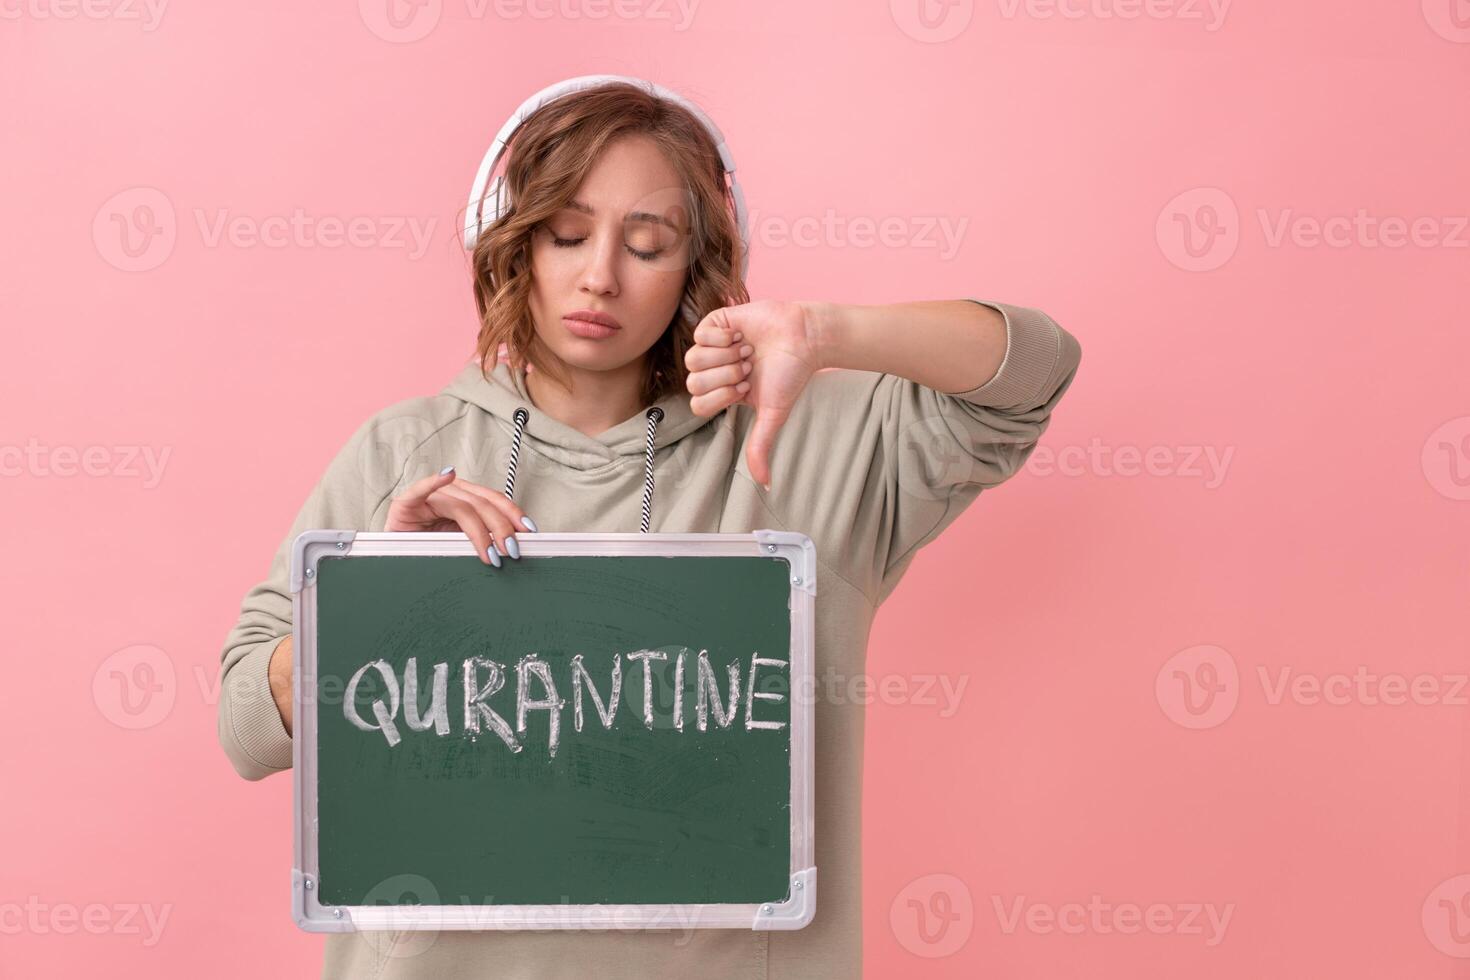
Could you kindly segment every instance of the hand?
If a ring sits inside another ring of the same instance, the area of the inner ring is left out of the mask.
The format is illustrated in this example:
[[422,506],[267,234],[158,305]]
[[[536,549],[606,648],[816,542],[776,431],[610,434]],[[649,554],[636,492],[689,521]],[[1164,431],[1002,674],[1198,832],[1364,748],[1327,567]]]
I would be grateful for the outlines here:
[[[451,466],[444,471],[415,482],[391,502],[385,525],[385,531],[447,531],[462,530],[476,545],[481,561],[498,568],[502,566],[501,553],[516,559],[520,557],[519,547],[513,535],[517,527],[534,532],[535,525],[514,502],[501,493],[456,477]],[[503,548],[497,551],[496,542]]]
[[760,301],[714,310],[701,321],[694,333],[695,346],[686,353],[685,362],[690,372],[686,385],[691,394],[690,409],[697,415],[710,416],[733,404],[747,404],[756,410],[756,420],[747,444],[747,465],[752,477],[769,491],[771,478],[768,459],[777,434],[812,375],[821,368],[811,308],[805,303],[781,301]]
[[268,662],[268,681],[271,695],[281,717],[285,729],[288,735],[292,734],[293,718],[293,668],[294,640],[292,634],[287,634],[277,643]]

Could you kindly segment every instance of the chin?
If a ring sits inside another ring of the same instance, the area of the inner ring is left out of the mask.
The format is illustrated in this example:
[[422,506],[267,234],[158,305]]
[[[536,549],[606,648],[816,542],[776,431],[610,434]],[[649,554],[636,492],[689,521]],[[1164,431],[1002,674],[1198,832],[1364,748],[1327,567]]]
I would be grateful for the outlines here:
[[621,368],[632,360],[624,351],[612,349],[605,341],[583,341],[579,344],[575,341],[556,350],[556,354],[569,368],[585,371],[608,371]]

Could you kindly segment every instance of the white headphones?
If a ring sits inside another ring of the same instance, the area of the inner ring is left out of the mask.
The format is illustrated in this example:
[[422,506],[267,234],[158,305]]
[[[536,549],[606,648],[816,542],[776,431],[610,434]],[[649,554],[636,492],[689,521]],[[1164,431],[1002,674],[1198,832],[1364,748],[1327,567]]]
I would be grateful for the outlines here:
[[709,117],[695,105],[672,91],[652,82],[630,76],[612,75],[589,75],[568,79],[545,88],[525,100],[500,130],[483,158],[470,193],[464,229],[465,249],[472,249],[480,234],[499,218],[505,203],[503,199],[504,175],[497,175],[487,189],[487,181],[505,152],[513,133],[529,115],[542,106],[564,95],[614,81],[627,82],[649,90],[658,97],[672,101],[688,110],[705,127],[718,149],[724,172],[728,179],[742,246],[741,274],[743,279],[749,265],[749,246],[746,211],[743,193],[735,177],[735,163],[722,134]]

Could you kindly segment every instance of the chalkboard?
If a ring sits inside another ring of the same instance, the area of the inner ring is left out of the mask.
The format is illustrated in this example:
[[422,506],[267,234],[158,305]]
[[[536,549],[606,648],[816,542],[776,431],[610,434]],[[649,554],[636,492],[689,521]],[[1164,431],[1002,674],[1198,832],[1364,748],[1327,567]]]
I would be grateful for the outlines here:
[[292,564],[295,628],[296,922],[306,930],[668,927],[801,928],[813,915],[811,718],[815,550],[806,535],[771,531],[736,534],[535,533],[518,535],[522,556],[498,570],[481,563],[463,533],[374,533],[311,529],[296,539]]

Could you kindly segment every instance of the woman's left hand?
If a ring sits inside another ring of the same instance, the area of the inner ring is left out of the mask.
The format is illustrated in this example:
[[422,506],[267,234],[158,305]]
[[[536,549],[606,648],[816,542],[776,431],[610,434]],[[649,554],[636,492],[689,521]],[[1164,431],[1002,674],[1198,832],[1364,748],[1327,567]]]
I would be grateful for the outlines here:
[[769,456],[777,434],[812,375],[823,366],[820,360],[811,305],[799,302],[765,300],[718,309],[705,316],[694,332],[695,345],[685,353],[691,409],[696,415],[711,416],[733,404],[747,404],[756,410],[755,422],[747,444],[747,465],[753,479],[770,490]]

